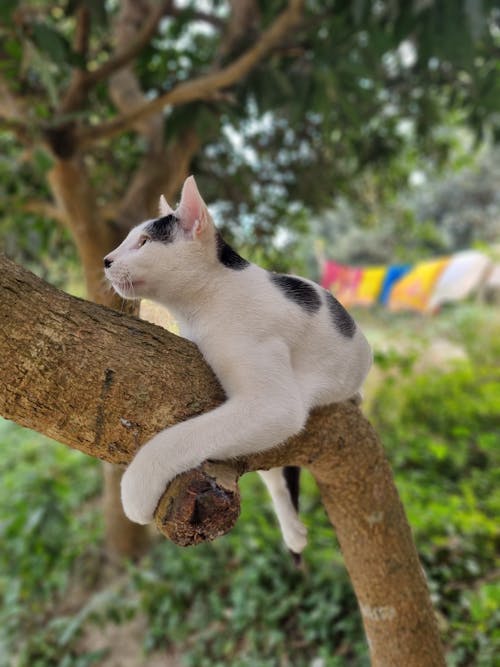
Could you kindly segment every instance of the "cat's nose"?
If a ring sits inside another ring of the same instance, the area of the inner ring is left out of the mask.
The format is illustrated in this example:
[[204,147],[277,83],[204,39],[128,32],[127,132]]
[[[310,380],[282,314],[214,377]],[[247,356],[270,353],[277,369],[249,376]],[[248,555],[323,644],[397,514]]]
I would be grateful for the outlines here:
[[105,257],[104,260],[104,266],[105,268],[109,268],[112,264],[112,260],[107,257]]

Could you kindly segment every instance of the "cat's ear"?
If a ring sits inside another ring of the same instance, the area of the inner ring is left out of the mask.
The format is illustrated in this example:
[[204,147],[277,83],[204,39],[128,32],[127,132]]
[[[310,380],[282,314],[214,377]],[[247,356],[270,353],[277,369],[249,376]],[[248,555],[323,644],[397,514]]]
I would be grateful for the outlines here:
[[177,212],[182,228],[194,238],[200,237],[207,228],[209,224],[209,213],[206,205],[198,190],[195,180],[193,176],[189,176],[184,183],[180,203],[178,207]]
[[163,193],[160,197],[159,202],[159,213],[160,217],[165,217],[169,215],[174,214],[174,210],[171,208],[166,199]]

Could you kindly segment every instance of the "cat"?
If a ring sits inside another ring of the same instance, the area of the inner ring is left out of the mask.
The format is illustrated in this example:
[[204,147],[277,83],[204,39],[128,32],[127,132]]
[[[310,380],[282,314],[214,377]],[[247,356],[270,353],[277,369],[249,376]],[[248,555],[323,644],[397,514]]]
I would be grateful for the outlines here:
[[[123,475],[121,490],[124,512],[133,521],[143,525],[152,521],[155,508],[168,483],[178,474],[193,468],[208,459],[233,458],[274,447],[302,430],[312,407],[347,400],[357,395],[372,363],[371,349],[361,330],[340,303],[328,292],[307,279],[267,271],[243,258],[226,243],[215,225],[191,175],[184,183],[180,203],[174,212],[162,195],[160,202],[160,217],[146,221],[133,228],[121,244],[104,258],[105,275],[119,295],[126,299],[148,298],[166,306],[178,322],[181,334],[196,343],[225,390],[227,401],[214,410],[163,430],[142,446]],[[298,517],[298,468],[288,467],[259,472],[270,493],[285,543],[292,553],[300,555],[306,544],[306,529]]]

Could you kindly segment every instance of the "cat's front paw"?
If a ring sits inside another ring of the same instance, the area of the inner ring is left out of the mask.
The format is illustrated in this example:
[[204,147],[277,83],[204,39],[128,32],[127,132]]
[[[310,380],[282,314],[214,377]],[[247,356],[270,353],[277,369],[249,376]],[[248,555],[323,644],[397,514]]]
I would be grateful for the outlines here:
[[131,521],[140,524],[148,524],[154,520],[154,512],[170,480],[151,465],[144,457],[136,456],[123,475],[121,482],[121,496],[123,508],[126,515]]

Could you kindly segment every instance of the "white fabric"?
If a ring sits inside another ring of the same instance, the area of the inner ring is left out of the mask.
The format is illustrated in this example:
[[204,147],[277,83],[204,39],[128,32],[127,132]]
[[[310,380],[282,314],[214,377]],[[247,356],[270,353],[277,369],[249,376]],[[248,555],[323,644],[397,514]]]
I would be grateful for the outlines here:
[[494,290],[500,289],[500,264],[496,264],[492,269],[488,276],[486,283],[486,286],[491,289],[496,289]]
[[430,299],[429,306],[432,311],[436,308],[447,302],[462,300],[466,298],[481,285],[491,264],[491,260],[481,252],[473,250],[466,250],[453,255],[449,263],[440,276],[436,284]]

